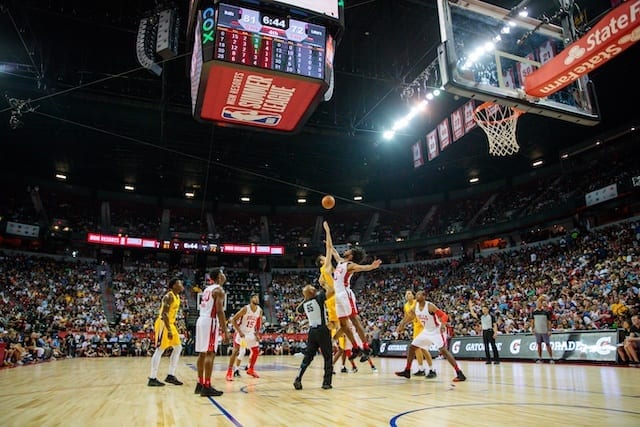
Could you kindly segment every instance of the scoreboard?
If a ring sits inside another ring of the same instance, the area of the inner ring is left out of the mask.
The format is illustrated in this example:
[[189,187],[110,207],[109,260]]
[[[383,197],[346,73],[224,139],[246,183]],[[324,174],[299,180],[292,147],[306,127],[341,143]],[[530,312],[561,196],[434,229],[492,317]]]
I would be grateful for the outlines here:
[[333,63],[335,48],[343,33],[342,2],[335,0],[306,1],[230,0],[223,1],[204,1],[192,3],[193,12],[190,16],[189,32],[193,33],[193,48],[190,73],[191,81],[192,112],[197,121],[212,122],[220,126],[251,127],[276,132],[295,132],[301,128],[320,102],[330,100],[333,89]]
[[216,34],[215,59],[277,71],[295,74],[324,80],[325,64],[326,31],[325,27],[278,15],[226,4],[220,4]]

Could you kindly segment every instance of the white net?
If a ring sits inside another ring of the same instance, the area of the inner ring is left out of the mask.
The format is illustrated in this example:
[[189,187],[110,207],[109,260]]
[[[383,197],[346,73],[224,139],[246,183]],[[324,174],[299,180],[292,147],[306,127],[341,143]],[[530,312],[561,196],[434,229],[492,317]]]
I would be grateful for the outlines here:
[[497,156],[505,156],[512,155],[518,152],[520,147],[517,142],[516,135],[516,128],[518,119],[524,112],[518,109],[505,106],[491,102],[485,102],[474,110],[474,119],[479,126],[483,129],[487,136],[489,145],[489,154]]

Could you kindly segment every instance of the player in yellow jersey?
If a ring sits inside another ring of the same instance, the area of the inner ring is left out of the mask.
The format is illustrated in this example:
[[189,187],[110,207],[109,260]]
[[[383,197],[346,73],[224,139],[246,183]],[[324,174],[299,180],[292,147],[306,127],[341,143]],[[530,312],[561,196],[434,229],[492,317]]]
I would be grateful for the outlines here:
[[182,349],[180,338],[176,324],[176,319],[181,303],[179,294],[185,289],[182,280],[176,278],[172,278],[169,283],[170,290],[164,295],[159,312],[159,315],[154,324],[155,342],[155,351],[151,360],[151,373],[147,385],[153,387],[166,385],[157,379],[157,375],[162,355],[167,348],[172,347],[172,353],[170,359],[169,373],[165,379],[166,382],[176,385],[182,385],[183,383],[177,379],[175,375],[179,359]]
[[[332,259],[335,250],[333,247],[331,237],[328,232],[325,244],[326,250],[325,255],[321,255],[317,258],[316,262],[320,269],[319,283],[324,287],[328,287],[333,289],[333,276],[332,276],[334,268],[332,263]],[[325,302],[327,310],[328,322],[328,326],[330,330],[336,330],[339,326],[339,319],[337,315],[335,301],[335,294],[332,294]],[[327,224],[325,220],[323,227]]]
[[[432,378],[436,377],[436,373],[432,368],[432,357],[428,350],[418,349],[416,356],[418,366],[418,370],[412,375],[417,376],[425,376],[428,378]],[[405,294],[404,315],[407,316],[410,311],[415,311],[416,298],[411,290],[407,290]],[[420,320],[415,315],[412,322],[413,330],[413,339],[415,339],[424,327]],[[427,368],[429,369],[427,374]]]

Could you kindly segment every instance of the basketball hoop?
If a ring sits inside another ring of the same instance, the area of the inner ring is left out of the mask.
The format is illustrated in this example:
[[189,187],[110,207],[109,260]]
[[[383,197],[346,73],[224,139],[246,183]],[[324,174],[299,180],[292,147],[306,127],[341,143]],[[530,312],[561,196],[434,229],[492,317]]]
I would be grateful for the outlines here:
[[493,102],[486,102],[478,106],[474,111],[474,119],[487,135],[489,146],[489,154],[497,156],[505,156],[514,154],[518,152],[520,147],[517,142],[516,133],[517,120],[525,112],[516,108],[507,107]]

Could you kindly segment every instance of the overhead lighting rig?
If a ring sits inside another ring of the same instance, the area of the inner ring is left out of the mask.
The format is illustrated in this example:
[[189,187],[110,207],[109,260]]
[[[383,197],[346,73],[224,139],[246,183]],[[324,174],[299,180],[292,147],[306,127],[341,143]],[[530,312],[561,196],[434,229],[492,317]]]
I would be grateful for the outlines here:
[[40,106],[32,107],[30,99],[26,100],[22,100],[15,98],[11,98],[7,95],[5,95],[5,99],[6,98],[11,110],[10,114],[9,123],[10,128],[13,130],[23,127],[24,124],[22,120],[24,114],[34,112]]

